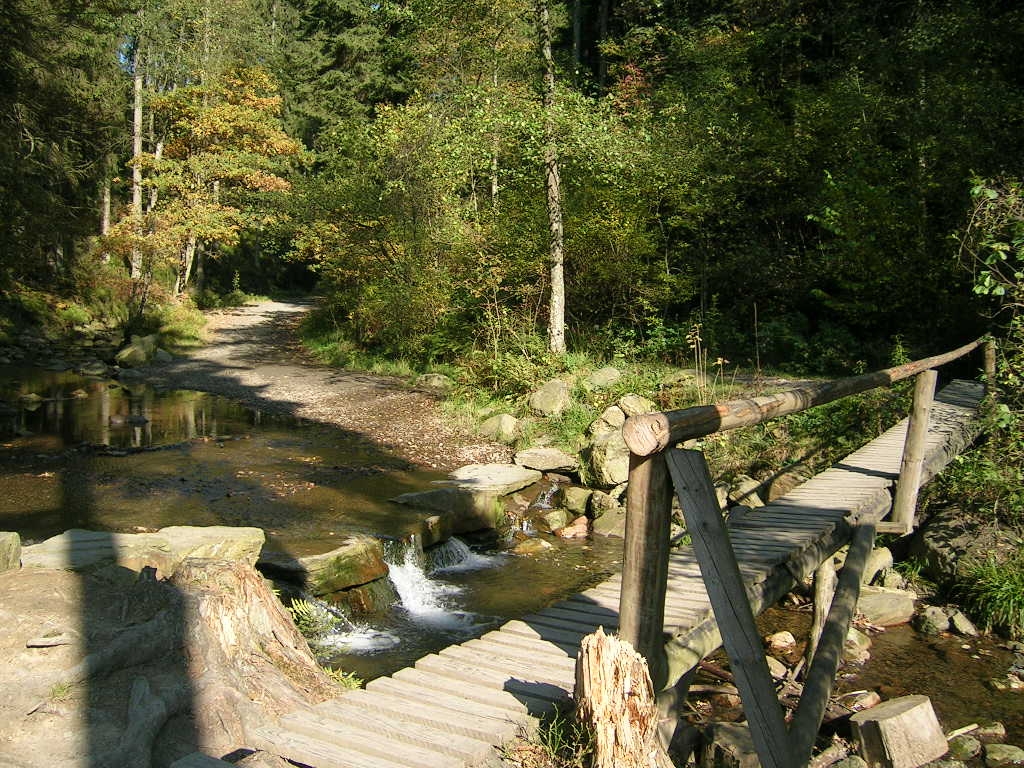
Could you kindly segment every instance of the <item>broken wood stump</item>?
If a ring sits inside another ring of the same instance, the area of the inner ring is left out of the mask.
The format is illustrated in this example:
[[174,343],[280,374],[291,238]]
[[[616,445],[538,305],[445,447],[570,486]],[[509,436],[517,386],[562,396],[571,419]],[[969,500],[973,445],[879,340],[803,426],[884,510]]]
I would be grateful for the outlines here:
[[659,740],[658,731],[659,714],[654,689],[645,659],[626,642],[605,634],[601,627],[596,632],[583,638],[577,659],[575,693],[578,708],[577,716],[592,734],[594,747],[593,768],[672,768],[672,763]]

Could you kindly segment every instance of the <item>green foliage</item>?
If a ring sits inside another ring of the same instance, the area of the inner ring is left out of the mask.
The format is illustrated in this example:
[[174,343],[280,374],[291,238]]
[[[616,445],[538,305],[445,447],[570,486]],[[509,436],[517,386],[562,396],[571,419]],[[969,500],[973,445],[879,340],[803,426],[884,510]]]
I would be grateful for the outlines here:
[[205,318],[187,297],[178,300],[152,304],[141,322],[138,333],[159,333],[161,346],[173,352],[180,353],[199,346],[205,341]]
[[964,579],[955,589],[955,593],[970,613],[988,629],[997,628],[1015,638],[1024,637],[1024,553],[1019,552],[1008,560],[998,561],[991,557],[983,562],[974,563],[967,568]]
[[342,670],[328,666],[323,666],[322,669],[327,676],[342,689],[347,690],[355,690],[361,688],[365,685],[365,681],[352,672],[346,672]]
[[340,620],[320,605],[304,599],[293,599],[288,609],[297,628],[310,644],[314,645],[326,635],[340,626]]

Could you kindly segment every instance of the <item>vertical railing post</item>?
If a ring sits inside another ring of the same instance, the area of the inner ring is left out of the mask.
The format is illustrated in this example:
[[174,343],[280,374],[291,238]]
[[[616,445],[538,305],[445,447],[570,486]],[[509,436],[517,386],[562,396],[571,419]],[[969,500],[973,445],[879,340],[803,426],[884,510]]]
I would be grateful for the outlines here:
[[642,457],[631,454],[627,498],[623,566],[619,613],[619,635],[646,658],[655,690],[660,691],[667,683],[667,661],[664,646],[664,609],[667,584],[672,492],[663,454]]
[[892,527],[897,533],[906,534],[913,530],[914,516],[920,485],[927,433],[928,421],[936,386],[937,372],[933,369],[918,374],[915,384],[913,408],[909,418],[901,466],[891,518]]
[[986,395],[993,397],[995,390],[997,361],[996,358],[997,350],[995,341],[990,338],[985,341],[983,349],[983,370]]

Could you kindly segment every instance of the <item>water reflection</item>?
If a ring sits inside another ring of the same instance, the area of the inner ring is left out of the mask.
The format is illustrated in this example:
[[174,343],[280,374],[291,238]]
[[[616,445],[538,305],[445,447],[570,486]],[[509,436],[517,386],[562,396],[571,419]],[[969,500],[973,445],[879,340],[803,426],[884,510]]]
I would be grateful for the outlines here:
[[[16,530],[31,541],[78,527],[128,532],[174,525],[249,525],[263,528],[274,546],[300,555],[326,551],[339,538],[351,532],[397,534],[419,527],[420,513],[388,503],[391,497],[428,486],[440,473],[424,471],[346,431],[280,414],[269,414],[222,397],[195,391],[157,391],[143,384],[125,384],[70,374],[28,369],[0,372],[0,530]],[[87,492],[94,501],[87,515],[79,502]]]
[[[76,376],[72,374],[37,371],[31,376],[5,377],[0,386],[0,437],[7,439],[18,438],[57,450],[77,446],[83,443],[120,449],[142,449],[164,446],[198,438],[218,439],[245,431],[264,422],[266,416],[259,411],[214,395],[191,391],[158,392],[144,384],[125,384]],[[282,426],[292,425],[296,420],[278,416],[274,421]]]

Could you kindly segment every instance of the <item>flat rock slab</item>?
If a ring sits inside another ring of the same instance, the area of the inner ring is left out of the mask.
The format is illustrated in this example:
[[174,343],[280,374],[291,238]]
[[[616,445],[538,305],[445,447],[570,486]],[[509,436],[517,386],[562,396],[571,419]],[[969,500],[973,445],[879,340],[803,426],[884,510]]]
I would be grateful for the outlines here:
[[353,536],[344,541],[341,546],[319,555],[297,557],[281,552],[266,552],[261,554],[258,563],[260,567],[284,572],[302,581],[306,589],[318,596],[366,584],[387,575],[388,568],[383,558],[383,546],[379,540],[369,536]]
[[255,566],[265,539],[262,529],[246,527],[212,526],[205,527],[171,526],[152,533],[128,534],[72,529],[41,543],[22,548],[22,565],[26,568],[48,568],[79,571],[114,563],[138,571],[147,566],[156,567],[158,578],[170,577],[185,558],[205,558],[242,561]]
[[516,453],[514,458],[515,464],[519,466],[544,472],[549,471],[576,471],[579,467],[579,462],[577,458],[553,447],[533,447]]
[[543,476],[541,472],[512,464],[475,464],[462,467],[450,473],[448,480],[435,482],[441,485],[451,486],[465,490],[502,496],[511,494],[541,480]]

